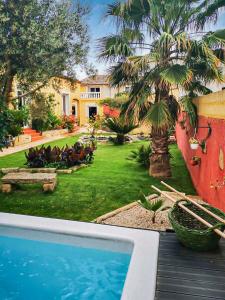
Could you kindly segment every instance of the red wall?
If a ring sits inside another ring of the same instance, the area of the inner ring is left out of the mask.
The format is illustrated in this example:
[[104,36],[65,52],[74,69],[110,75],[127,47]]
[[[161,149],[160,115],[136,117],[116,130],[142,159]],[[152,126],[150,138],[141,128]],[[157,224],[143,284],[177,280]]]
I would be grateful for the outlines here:
[[[176,134],[178,145],[182,152],[194,184],[198,193],[202,198],[204,200],[214,206],[225,211],[225,185],[215,188],[215,185],[221,185],[224,181],[225,174],[225,170],[221,170],[219,166],[219,151],[221,147],[224,154],[224,162],[225,160],[225,120],[215,119],[199,116],[199,126],[206,126],[209,122],[212,128],[212,133],[208,140],[206,141],[207,145],[207,154],[202,153],[200,146],[197,150],[191,150],[189,143],[189,139],[193,134],[193,130],[189,124],[185,124],[185,128],[184,131],[178,123],[176,129]],[[199,128],[197,135],[198,140],[201,140],[205,138],[207,134],[207,129],[203,129]],[[190,161],[193,156],[197,156],[201,158],[201,162],[200,165],[194,166],[190,165]]]

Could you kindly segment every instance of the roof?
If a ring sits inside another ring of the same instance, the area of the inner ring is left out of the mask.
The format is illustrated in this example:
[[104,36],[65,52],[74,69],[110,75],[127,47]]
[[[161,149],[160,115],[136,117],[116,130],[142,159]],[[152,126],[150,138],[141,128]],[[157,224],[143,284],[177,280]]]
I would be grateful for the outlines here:
[[155,300],[223,300],[225,299],[225,286],[224,282],[225,274],[225,240],[220,240],[220,248],[217,250],[209,252],[195,252],[184,247],[178,242],[174,233],[161,233],[160,236],[159,252],[158,257],[158,268],[156,294]]
[[109,84],[109,80],[108,75],[93,75],[95,76],[90,76],[81,81],[81,83],[85,84],[100,85],[107,85]]

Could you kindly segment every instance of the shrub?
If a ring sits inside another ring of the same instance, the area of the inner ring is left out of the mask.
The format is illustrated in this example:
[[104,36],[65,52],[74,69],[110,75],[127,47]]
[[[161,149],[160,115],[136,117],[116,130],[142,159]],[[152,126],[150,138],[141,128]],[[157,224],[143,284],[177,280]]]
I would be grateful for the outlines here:
[[84,145],[79,143],[75,143],[72,147],[66,146],[64,148],[60,148],[56,146],[52,148],[51,146],[46,147],[42,146],[41,148],[30,148],[25,155],[27,160],[26,164],[30,167],[34,168],[45,167],[67,168],[72,166],[81,164],[83,163],[88,164],[92,163],[93,159],[93,153],[95,149],[94,145]]
[[149,168],[150,164],[150,156],[152,152],[152,150],[151,145],[145,146],[146,145],[141,145],[137,150],[133,150],[128,158],[130,160],[134,160],[146,168]]
[[164,211],[170,208],[171,207],[165,206],[164,205],[164,201],[163,199],[149,200],[147,198],[142,192],[140,195],[140,200],[138,201],[141,206],[145,209],[152,212],[152,216],[151,220],[153,224],[156,223],[156,217],[159,212]]
[[132,120],[127,120],[123,117],[121,116],[117,118],[109,118],[105,120],[105,124],[109,129],[117,134],[117,136],[115,140],[114,139],[114,143],[119,145],[123,145],[125,141],[125,135],[132,131],[134,129],[138,127],[138,125],[134,124]]
[[42,132],[43,130],[44,132],[46,128],[44,120],[40,118],[35,118],[37,119],[33,119],[32,122],[32,129]]
[[65,116],[67,115],[63,116],[62,121],[62,127],[64,128],[66,128],[70,131],[68,132],[73,132],[74,128],[74,120],[73,116]]
[[48,130],[52,130],[60,128],[62,126],[62,122],[60,118],[59,118],[50,111],[47,116],[47,120],[46,118],[44,119],[40,118],[36,118],[32,120],[32,129],[34,129],[41,132]]
[[47,130],[52,130],[57,129],[61,127],[63,123],[61,119],[53,113],[50,111],[48,114],[47,121],[46,119],[46,124]]

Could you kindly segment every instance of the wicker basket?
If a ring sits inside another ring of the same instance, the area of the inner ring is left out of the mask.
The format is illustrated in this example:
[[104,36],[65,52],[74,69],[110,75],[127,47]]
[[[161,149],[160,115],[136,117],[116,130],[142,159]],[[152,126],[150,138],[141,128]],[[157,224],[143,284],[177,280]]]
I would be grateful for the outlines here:
[[[216,249],[218,246],[219,241],[221,237],[214,232],[212,228],[204,229],[200,230],[201,229],[192,229],[184,226],[180,224],[177,220],[175,215],[176,215],[178,207],[178,201],[170,211],[168,215],[169,219],[179,241],[185,246],[193,250],[200,251],[206,251]],[[214,213],[221,217],[225,218],[225,214],[220,210],[205,204],[203,206]],[[224,224],[217,223],[213,228],[224,229]],[[181,203],[191,210],[194,204],[185,202],[187,203]],[[184,199],[180,201],[185,201]]]

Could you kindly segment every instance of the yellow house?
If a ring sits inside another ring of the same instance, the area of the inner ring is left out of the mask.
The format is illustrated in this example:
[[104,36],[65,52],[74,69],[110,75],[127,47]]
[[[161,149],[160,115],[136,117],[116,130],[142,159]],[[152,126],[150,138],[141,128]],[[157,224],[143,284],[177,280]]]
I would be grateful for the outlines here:
[[[62,115],[74,115],[81,126],[87,124],[89,120],[89,118],[95,115],[103,115],[103,109],[101,104],[100,106],[100,101],[108,97],[112,98],[119,92],[127,91],[129,87],[118,88],[114,88],[110,86],[108,79],[106,75],[97,75],[95,76],[89,77],[81,81],[76,81],[70,78],[66,77],[61,77],[53,80],[43,91],[48,94],[53,94],[55,99],[55,114],[59,116]],[[56,84],[57,88],[54,87],[54,82],[57,80]]]
[[97,76],[92,76],[85,79],[80,82],[80,96],[78,100],[79,106],[78,118],[81,125],[86,124],[91,116],[96,115],[103,115],[103,109],[101,105],[100,106],[100,101],[106,98],[113,98],[117,93],[122,92],[128,90],[129,87],[114,88],[110,86],[108,78],[106,75],[95,75]]

